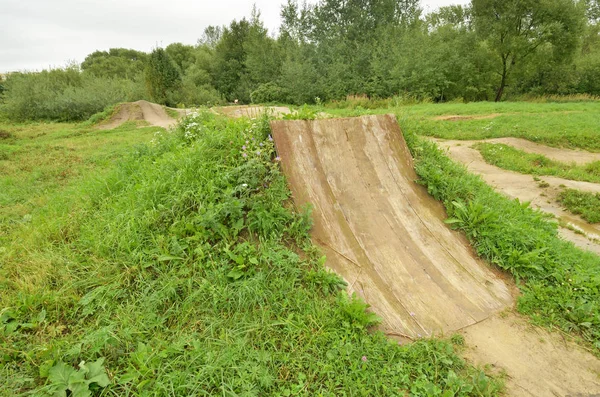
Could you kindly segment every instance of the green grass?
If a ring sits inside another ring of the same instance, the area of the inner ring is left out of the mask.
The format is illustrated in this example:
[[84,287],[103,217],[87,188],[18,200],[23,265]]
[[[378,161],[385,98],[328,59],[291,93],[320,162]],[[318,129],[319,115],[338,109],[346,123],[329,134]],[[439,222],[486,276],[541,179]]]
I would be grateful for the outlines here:
[[508,145],[503,144],[477,143],[474,147],[479,150],[486,162],[503,169],[514,171],[521,173],[542,176],[555,176],[571,180],[600,183],[600,161],[593,162],[582,166],[574,164],[567,164],[549,159],[543,155],[530,153],[520,150]]
[[[445,139],[470,140],[504,137],[517,137],[554,147],[579,148],[594,152],[600,152],[600,137],[597,120],[600,119],[600,102],[559,103],[506,102],[498,103],[481,102],[464,104],[460,103],[436,104],[416,104],[408,106],[394,106],[387,108],[368,109],[360,106],[352,109],[323,109],[329,113],[336,115],[353,116],[364,114],[393,113],[397,115],[403,127],[418,131],[418,134]],[[482,116],[499,115],[490,119],[468,119],[451,121],[445,120],[435,120],[436,117],[445,115]]]
[[50,202],[12,232],[0,252],[0,389],[6,396],[34,391],[37,396],[70,389],[71,395],[134,396],[174,395],[309,396],[370,396],[377,395],[486,396],[497,395],[501,384],[462,362],[450,342],[428,339],[404,346],[368,329],[378,321],[360,300],[346,296],[341,279],[324,269],[324,259],[310,241],[308,212],[296,213],[290,203],[290,192],[276,162],[266,121],[228,120],[203,111],[197,116],[186,120],[176,132],[157,135],[152,144],[138,146],[118,167],[97,180],[81,179],[62,189],[56,189]]
[[117,161],[129,152],[132,146],[148,141],[155,132],[165,130],[156,127],[138,128],[132,123],[127,123],[116,129],[107,131],[99,130],[88,124],[58,123],[35,123],[13,124],[6,122],[0,122],[0,128],[3,138],[0,137],[0,244],[10,228],[18,224],[33,211],[46,205],[53,193],[59,191],[75,181],[95,175],[113,167]]
[[580,215],[584,219],[590,223],[600,223],[600,194],[596,193],[597,194],[571,189],[564,189],[559,195],[559,201],[566,209],[575,214]]

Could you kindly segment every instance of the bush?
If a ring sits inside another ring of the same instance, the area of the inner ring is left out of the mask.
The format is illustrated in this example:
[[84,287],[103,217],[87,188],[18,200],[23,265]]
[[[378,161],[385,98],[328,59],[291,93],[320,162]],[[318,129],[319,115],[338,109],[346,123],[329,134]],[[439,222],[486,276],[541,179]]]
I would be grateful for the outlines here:
[[286,96],[284,89],[279,86],[276,83],[270,82],[265,84],[260,85],[255,91],[251,93],[251,99],[252,103],[259,103],[282,102],[285,100]]
[[37,120],[76,121],[88,119],[92,115],[103,110],[108,106],[120,102],[143,99],[141,82],[128,80],[106,78],[83,74],[75,66],[62,69],[57,69],[35,73],[21,73],[11,74],[6,81],[4,103],[0,109],[7,118],[16,121]]

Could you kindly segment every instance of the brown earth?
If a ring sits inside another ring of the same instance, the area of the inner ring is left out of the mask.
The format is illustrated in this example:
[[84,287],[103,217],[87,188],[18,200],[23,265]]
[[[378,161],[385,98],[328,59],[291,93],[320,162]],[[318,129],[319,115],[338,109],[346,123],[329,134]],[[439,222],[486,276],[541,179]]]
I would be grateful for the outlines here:
[[230,117],[237,118],[244,117],[253,118],[257,118],[261,116],[266,113],[273,116],[277,117],[292,113],[288,107],[275,107],[253,106],[227,106],[225,107],[216,107],[212,109],[217,113],[225,115]]
[[600,240],[600,225],[591,225],[580,217],[572,214],[562,208],[556,199],[563,187],[594,193],[600,193],[600,184],[568,180],[550,176],[545,176],[540,178],[549,186],[545,187],[538,182],[534,181],[532,176],[502,169],[486,162],[479,151],[469,146],[473,142],[465,141],[454,141],[434,139],[440,146],[448,150],[449,157],[463,164],[472,172],[482,177],[484,181],[509,197],[518,199],[523,202],[530,202],[533,207],[552,214],[564,223],[585,233],[588,238],[561,227],[561,236],[565,239],[584,249],[600,254],[600,243],[590,240]]
[[111,118],[98,125],[98,128],[104,130],[108,130],[116,128],[128,121],[137,121],[142,122],[146,125],[155,126],[165,128],[169,128],[173,126],[177,123],[177,120],[169,116],[166,112],[163,106],[146,101],[142,100],[136,102],[120,104]]
[[498,372],[506,372],[507,395],[512,397],[565,396],[600,396],[600,360],[557,332],[551,332],[531,325],[527,319],[513,313],[505,313],[488,318],[482,322],[467,328],[462,331],[466,343],[465,358],[478,365],[490,365]]
[[469,361],[483,365],[491,363],[498,372],[506,374],[507,391],[510,396],[588,396],[600,394],[600,361],[571,341],[562,340],[561,335],[534,328],[526,320],[511,312],[515,287],[504,274],[494,271],[477,259],[463,236],[449,229],[443,222],[446,217],[443,207],[416,183],[412,161],[394,115],[311,121],[273,121],[271,125],[277,149],[297,207],[312,202],[314,226],[312,236],[328,256],[327,265],[347,280],[350,292],[355,292],[369,303],[373,311],[383,318],[383,330],[389,335],[405,339],[461,332],[466,340],[465,356]]

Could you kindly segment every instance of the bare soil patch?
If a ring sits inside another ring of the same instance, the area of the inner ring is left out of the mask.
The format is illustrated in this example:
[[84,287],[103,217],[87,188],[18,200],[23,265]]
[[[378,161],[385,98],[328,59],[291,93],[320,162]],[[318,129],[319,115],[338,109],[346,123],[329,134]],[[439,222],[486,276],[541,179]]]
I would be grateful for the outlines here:
[[134,102],[121,104],[110,119],[100,124],[97,128],[104,130],[108,130],[116,128],[128,121],[135,121],[144,122],[149,125],[165,128],[169,128],[177,123],[177,120],[169,116],[163,107],[163,106],[142,100]]
[[488,318],[482,322],[467,328],[462,331],[467,347],[464,354],[469,361],[482,365],[491,364],[496,371],[506,373],[507,396],[516,397],[559,396],[591,396],[600,394],[600,360],[558,332],[550,332],[530,324],[528,320],[514,313],[505,313]]

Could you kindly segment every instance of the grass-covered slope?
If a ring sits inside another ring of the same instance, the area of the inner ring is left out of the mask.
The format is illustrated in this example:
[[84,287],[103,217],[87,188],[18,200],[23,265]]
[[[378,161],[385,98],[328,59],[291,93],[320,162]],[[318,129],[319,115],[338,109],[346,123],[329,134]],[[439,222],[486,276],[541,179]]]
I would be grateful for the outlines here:
[[[285,181],[275,158],[267,122],[229,121],[206,112],[187,118],[176,132],[158,136],[152,145],[141,146],[108,177],[87,187],[74,212],[40,211],[0,251],[0,394],[10,396],[35,390],[34,395],[107,396],[213,395],[226,396],[371,396],[375,395],[496,396],[499,386],[481,372],[466,365],[446,342],[433,340],[401,345],[367,329],[377,320],[360,301],[346,296],[339,278],[323,269],[324,260],[309,241],[309,217],[293,211]],[[35,238],[19,238],[36,229]]]
[[416,170],[422,182],[434,197],[444,202],[450,218],[448,222],[465,233],[480,256],[514,275],[523,293],[518,302],[518,307],[521,312],[528,314],[538,323],[555,326],[565,331],[580,335],[595,348],[597,354],[600,350],[600,256],[577,249],[573,245],[558,238],[555,224],[547,220],[541,212],[533,210],[526,204],[511,200],[496,192],[480,178],[469,173],[464,166],[454,163],[434,144],[419,138],[412,131],[405,134],[412,153],[417,159]]

